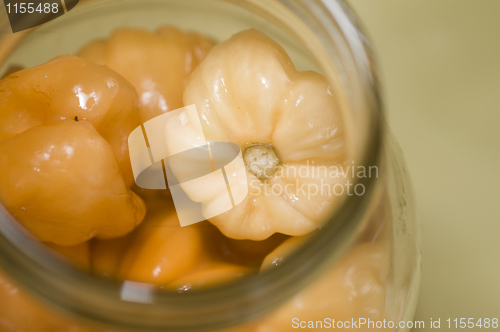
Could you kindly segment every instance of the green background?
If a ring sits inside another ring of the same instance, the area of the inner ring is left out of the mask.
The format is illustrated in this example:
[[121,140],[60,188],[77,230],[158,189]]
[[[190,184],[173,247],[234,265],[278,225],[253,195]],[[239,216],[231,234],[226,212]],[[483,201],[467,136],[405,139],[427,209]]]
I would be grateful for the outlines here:
[[[441,319],[441,330],[447,330],[442,322],[448,318],[500,318],[500,62],[500,0],[349,0],[351,5],[360,18],[373,44],[380,69],[386,112],[389,123],[404,152],[412,178],[417,201],[418,216],[423,228],[423,273],[416,319],[425,320],[428,331],[430,318]],[[486,331],[475,327],[467,330]]]

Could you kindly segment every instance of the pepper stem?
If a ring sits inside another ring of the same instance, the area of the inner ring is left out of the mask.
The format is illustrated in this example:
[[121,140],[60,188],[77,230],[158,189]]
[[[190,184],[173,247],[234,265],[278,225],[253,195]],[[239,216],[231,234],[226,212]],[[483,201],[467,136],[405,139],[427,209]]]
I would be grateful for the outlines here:
[[244,147],[243,158],[246,165],[249,171],[250,171],[260,179],[266,179],[271,177],[276,171],[278,166],[281,162],[277,152],[271,144],[249,144]]

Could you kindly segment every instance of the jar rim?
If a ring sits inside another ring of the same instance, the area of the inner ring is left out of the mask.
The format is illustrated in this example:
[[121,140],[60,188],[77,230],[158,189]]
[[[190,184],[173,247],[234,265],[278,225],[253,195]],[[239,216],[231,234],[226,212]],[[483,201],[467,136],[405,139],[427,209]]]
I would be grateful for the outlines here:
[[[121,283],[105,280],[89,274],[60,260],[46,251],[38,241],[27,241],[31,236],[22,228],[0,203],[0,265],[11,278],[36,296],[63,311],[93,322],[124,329],[146,331],[200,331],[217,328],[224,328],[253,319],[275,308],[304,286],[330,263],[339,257],[351,243],[364,215],[371,198],[377,178],[363,178],[356,181],[366,187],[365,195],[354,195],[347,197],[328,223],[298,250],[294,252],[279,267],[265,270],[256,275],[211,288],[182,293],[163,291],[159,292],[151,285],[125,281]],[[340,33],[350,52],[342,55],[352,60],[358,70],[355,74],[360,84],[365,105],[372,114],[365,148],[359,165],[368,166],[379,165],[382,148],[382,135],[383,117],[376,74],[369,45],[348,5],[342,0],[275,0],[274,2],[300,18],[322,40],[324,48],[334,57],[333,35]],[[123,300],[126,292],[137,294],[135,302]],[[250,5],[257,6],[265,4],[265,0],[247,0]]]

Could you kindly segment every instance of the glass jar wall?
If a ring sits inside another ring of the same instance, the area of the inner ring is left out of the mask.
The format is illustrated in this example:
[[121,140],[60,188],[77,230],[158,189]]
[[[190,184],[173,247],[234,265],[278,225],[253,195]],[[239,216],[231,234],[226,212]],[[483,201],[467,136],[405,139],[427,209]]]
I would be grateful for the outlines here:
[[83,1],[69,13],[37,28],[13,34],[4,20],[0,58],[3,73],[13,66],[31,67],[39,65],[58,55],[77,53],[86,44],[97,38],[107,38],[114,29],[126,26],[152,30],[166,24],[201,33],[218,43],[243,30],[254,28],[264,32],[284,48],[299,71],[312,70],[325,75],[342,116],[347,150],[346,166],[351,173],[352,191],[343,195],[344,200],[324,227],[304,237],[288,239],[266,257],[259,272],[240,280],[209,288],[182,293],[160,289],[146,283],[111,281],[94,276],[62,260],[28,235],[5,209],[1,208],[0,261],[2,269],[0,320],[6,331],[116,331],[125,330],[148,331],[285,331],[303,327],[344,328],[356,321],[361,330],[383,323],[387,331],[408,331],[410,326],[399,323],[411,321],[415,308],[420,269],[419,233],[414,213],[413,200],[402,153],[390,134],[383,120],[375,69],[367,42],[349,8],[342,1],[240,1],[191,0],[123,1],[104,0],[100,1]]

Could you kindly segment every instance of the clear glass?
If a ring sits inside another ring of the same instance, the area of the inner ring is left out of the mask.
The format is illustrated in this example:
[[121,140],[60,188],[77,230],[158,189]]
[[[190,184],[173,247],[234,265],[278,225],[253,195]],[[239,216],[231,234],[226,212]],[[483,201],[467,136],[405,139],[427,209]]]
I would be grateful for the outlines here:
[[[116,27],[134,26],[152,29],[164,24],[172,24],[184,29],[198,31],[218,41],[224,40],[239,31],[252,27],[262,30],[284,47],[299,70],[314,70],[326,75],[335,93],[346,127],[349,158],[356,166],[377,167],[379,176],[357,179],[366,189],[366,194],[349,196],[330,222],[296,251],[278,268],[265,270],[255,276],[209,289],[180,294],[156,289],[144,284],[110,282],[85,273],[51,255],[20,228],[4,208],[0,206],[0,264],[9,281],[3,283],[6,301],[0,308],[0,320],[8,331],[83,331],[87,330],[184,331],[213,331],[227,328],[233,331],[275,331],[292,330],[292,316],[287,316],[285,307],[298,298],[307,297],[316,284],[328,288],[323,276],[336,271],[341,263],[358,245],[384,243],[383,250],[387,263],[387,270],[382,281],[383,317],[397,322],[412,320],[415,308],[420,274],[419,230],[415,219],[414,202],[401,151],[390,134],[383,119],[376,72],[369,45],[354,16],[345,3],[339,0],[256,0],[234,1],[198,0],[97,0],[83,1],[68,14],[39,27],[12,35],[6,21],[2,22],[0,40],[1,73],[13,65],[34,66],[47,61],[57,55],[77,52],[84,44],[96,38],[105,37]],[[298,319],[306,321],[334,317],[337,313],[326,311],[308,317],[307,313]],[[26,293],[12,302],[9,296],[13,290]],[[396,327],[390,330],[406,331],[410,328]]]

